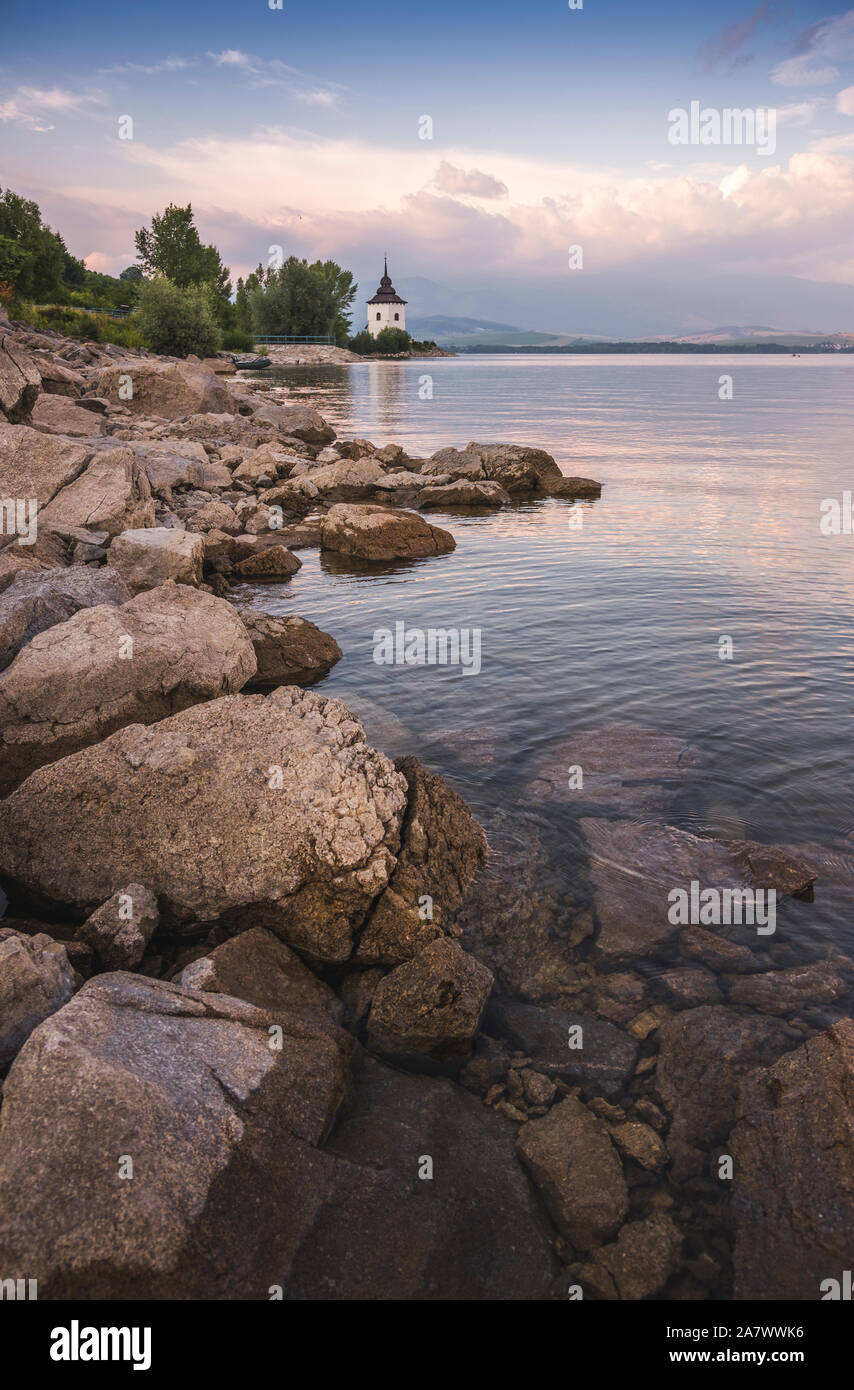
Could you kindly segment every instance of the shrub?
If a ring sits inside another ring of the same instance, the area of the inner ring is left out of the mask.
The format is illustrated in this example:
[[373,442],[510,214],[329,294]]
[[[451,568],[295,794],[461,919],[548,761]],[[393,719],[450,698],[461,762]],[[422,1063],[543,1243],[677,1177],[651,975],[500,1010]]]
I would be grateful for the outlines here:
[[348,341],[347,345],[350,350],[362,355],[366,355],[375,352],[375,339],[367,330],[363,330]]
[[223,349],[236,352],[253,350],[255,346],[251,334],[237,329],[229,329],[223,334],[222,343]]
[[409,350],[411,346],[411,337],[404,329],[389,327],[383,329],[377,336],[375,340],[375,351],[384,355],[401,353]]
[[135,324],[155,352],[182,357],[194,354],[203,357],[213,356],[219,348],[220,334],[216,319],[213,289],[207,285],[191,285],[181,289],[164,276],[158,276],[140,285],[137,310],[133,317]]

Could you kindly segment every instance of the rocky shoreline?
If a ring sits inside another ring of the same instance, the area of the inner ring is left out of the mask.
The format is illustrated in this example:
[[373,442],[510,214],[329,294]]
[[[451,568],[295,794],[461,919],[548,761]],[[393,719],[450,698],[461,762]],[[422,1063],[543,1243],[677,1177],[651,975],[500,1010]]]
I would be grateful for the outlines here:
[[[0,543],[0,879],[10,902],[0,927],[0,1278],[37,1279],[41,1299],[808,1299],[849,1267],[854,1200],[854,962],[792,926],[827,877],[854,873],[852,846],[770,846],[693,836],[670,822],[702,762],[700,751],[670,734],[622,723],[554,737],[526,793],[554,816],[554,837],[519,844],[510,813],[497,811],[485,834],[460,796],[407,750],[370,746],[358,710],[309,688],[342,657],[335,638],[298,614],[275,616],[245,605],[242,585],[286,584],[311,546],[364,567],[450,555],[457,542],[430,512],[484,514],[537,498],[596,499],[599,483],[566,476],[540,448],[477,442],[412,459],[399,445],[340,438],[318,413],[262,379],[231,377],[206,365],[71,341],[0,320],[0,498],[8,500]],[[671,919],[667,891],[697,884],[780,896],[779,931]],[[546,866],[564,850],[565,815],[586,852],[586,881],[559,893]],[[496,751],[483,731],[463,749],[473,765]],[[570,768],[584,767],[583,790],[568,783]]]

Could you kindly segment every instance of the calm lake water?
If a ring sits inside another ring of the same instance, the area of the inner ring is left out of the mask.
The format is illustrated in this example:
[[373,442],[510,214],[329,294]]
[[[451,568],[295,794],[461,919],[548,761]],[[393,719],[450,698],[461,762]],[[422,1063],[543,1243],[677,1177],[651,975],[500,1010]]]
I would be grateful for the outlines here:
[[[335,634],[345,656],[320,686],[324,693],[374,702],[362,710],[369,738],[392,755],[409,750],[449,778],[488,828],[499,814],[523,845],[529,833],[555,834],[554,814],[524,801],[532,770],[573,731],[622,720],[676,733],[702,748],[706,761],[671,820],[685,829],[790,844],[818,842],[840,848],[854,829],[852,535],[822,536],[819,505],[854,485],[854,357],[479,357],[277,370],[277,378],[331,420],[342,436],[401,443],[413,457],[472,440],[525,442],[549,450],[565,472],[593,477],[605,484],[601,501],[576,505],[551,499],[484,516],[430,514],[457,537],[454,554],[366,573],[302,550],[303,569],[286,585],[259,590],[254,602],[271,612],[296,612]],[[380,666],[373,661],[373,633],[402,620],[408,626],[482,629],[482,669],[476,677],[451,668]],[[838,887],[816,890],[816,904],[795,907],[811,930],[854,950],[854,913]],[[553,872],[571,878],[578,868],[579,840],[568,823],[564,853],[552,854]],[[733,400],[719,400],[719,377],[732,376]],[[733,660],[719,658],[719,637],[732,637]],[[434,397],[421,399],[429,375]]]

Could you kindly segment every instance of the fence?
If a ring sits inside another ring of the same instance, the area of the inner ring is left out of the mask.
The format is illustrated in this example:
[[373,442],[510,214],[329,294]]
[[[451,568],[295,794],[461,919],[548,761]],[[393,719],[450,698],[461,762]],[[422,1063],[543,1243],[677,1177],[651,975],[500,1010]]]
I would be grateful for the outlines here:
[[334,345],[335,341],[334,335],[312,335],[302,336],[292,335],[252,334],[253,343],[260,346],[265,345],[286,345],[301,344]]

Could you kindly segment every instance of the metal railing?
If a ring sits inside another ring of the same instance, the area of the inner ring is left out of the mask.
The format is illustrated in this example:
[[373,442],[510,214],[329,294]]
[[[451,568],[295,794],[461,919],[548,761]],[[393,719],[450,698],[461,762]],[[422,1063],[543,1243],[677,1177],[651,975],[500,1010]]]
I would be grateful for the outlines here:
[[253,343],[259,345],[291,345],[298,344],[335,345],[335,339],[333,335],[291,335],[251,334]]

